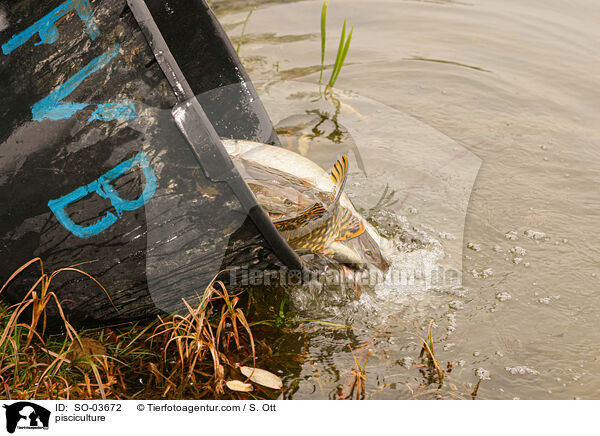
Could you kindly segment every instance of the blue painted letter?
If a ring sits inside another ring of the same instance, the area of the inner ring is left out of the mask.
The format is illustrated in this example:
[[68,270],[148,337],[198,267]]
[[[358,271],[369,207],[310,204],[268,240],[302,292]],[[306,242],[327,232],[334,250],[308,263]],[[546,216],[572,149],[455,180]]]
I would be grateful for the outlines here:
[[[44,119],[55,120],[69,118],[79,111],[93,104],[89,103],[63,102],[87,77],[103,68],[114,58],[119,54],[120,47],[117,43],[113,48],[102,55],[93,60],[68,80],[53,91],[49,95],[32,106],[32,110],[33,120],[39,121]],[[134,105],[129,101],[118,103],[107,103],[97,104],[97,108],[91,115],[88,121],[98,120],[107,121],[120,119],[125,120],[135,118],[137,115]]]
[[56,23],[70,11],[75,10],[80,18],[86,25],[88,33],[93,41],[99,36],[99,31],[89,4],[88,0],[67,0],[28,28],[12,37],[9,41],[2,45],[2,50],[5,55],[9,54],[14,50],[24,44],[38,32],[40,39],[35,45],[39,45],[43,43],[50,44],[54,43],[58,37],[58,30]]
[[[62,225],[76,236],[82,238],[89,238],[102,232],[114,224],[122,215],[124,211],[132,211],[143,207],[154,195],[157,185],[156,177],[145,153],[141,150],[135,157],[120,164],[90,184],[83,186],[68,194],[56,200],[50,200],[47,204]],[[117,215],[109,212],[93,225],[85,227],[75,224],[65,211],[67,206],[94,192],[111,201]],[[137,165],[142,170],[145,180],[145,189],[137,200],[123,200],[110,183]]]

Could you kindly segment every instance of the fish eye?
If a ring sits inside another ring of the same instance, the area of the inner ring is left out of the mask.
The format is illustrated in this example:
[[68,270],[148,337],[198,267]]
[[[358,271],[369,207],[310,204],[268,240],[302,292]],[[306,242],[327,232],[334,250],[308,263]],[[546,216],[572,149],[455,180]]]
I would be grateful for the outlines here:
[[367,250],[363,253],[365,253],[365,255],[372,258],[373,256],[373,252],[371,250]]
[[291,200],[287,199],[284,200],[284,205],[288,206],[292,206],[293,204],[293,202]]

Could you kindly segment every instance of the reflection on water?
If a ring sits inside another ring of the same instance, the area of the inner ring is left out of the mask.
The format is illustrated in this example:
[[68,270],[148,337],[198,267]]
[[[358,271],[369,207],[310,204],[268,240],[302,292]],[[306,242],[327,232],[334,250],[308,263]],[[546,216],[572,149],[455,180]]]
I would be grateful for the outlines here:
[[487,70],[483,68],[471,65],[469,65],[458,62],[446,60],[436,59],[431,59],[415,56],[413,57],[405,59],[408,60],[428,62],[436,62],[450,65],[454,65],[458,66],[472,69],[485,72],[492,72],[489,70]]
[[[597,398],[600,390],[600,363],[597,322],[600,317],[600,237],[597,230],[600,170],[599,89],[600,54],[595,49],[600,33],[597,23],[600,5],[590,0],[569,1],[475,0],[471,2],[431,1],[351,0],[329,7],[327,60],[335,57],[338,33],[345,16],[355,29],[348,58],[336,86],[353,92],[343,94],[358,123],[378,102],[428,127],[429,136],[419,136],[413,125],[401,125],[375,110],[373,119],[350,133],[362,159],[365,172],[355,160],[348,194],[363,211],[377,203],[386,185],[393,189],[401,201],[373,215],[372,220],[383,232],[396,226],[426,237],[441,250],[435,264],[462,265],[462,286],[440,286],[413,293],[376,290],[345,300],[336,311],[322,310],[329,302],[316,291],[311,295],[296,293],[291,298],[307,322],[273,337],[274,360],[286,373],[291,398],[335,398],[350,391],[354,361],[350,346],[360,361],[372,350],[366,368],[368,397],[377,398],[432,398],[436,384],[426,364],[419,359],[420,343],[432,318],[437,358],[450,372],[442,390],[442,398],[468,398],[480,378],[478,398]],[[338,151],[328,134],[337,129],[329,117],[320,117],[310,100],[310,87],[318,82],[320,57],[319,21],[321,1],[259,1],[213,0],[212,4],[233,40],[238,38],[250,7],[258,6],[248,22],[240,54],[281,132],[324,167]],[[455,156],[473,156],[482,162],[472,192],[466,192],[468,203],[461,205],[456,175],[471,176],[455,169],[444,174],[442,164]],[[308,88],[293,94],[283,81],[303,80]],[[464,235],[451,215],[465,209]],[[429,167],[414,167],[425,154]],[[314,133],[310,123],[322,121]],[[331,321],[334,325],[311,321]]]

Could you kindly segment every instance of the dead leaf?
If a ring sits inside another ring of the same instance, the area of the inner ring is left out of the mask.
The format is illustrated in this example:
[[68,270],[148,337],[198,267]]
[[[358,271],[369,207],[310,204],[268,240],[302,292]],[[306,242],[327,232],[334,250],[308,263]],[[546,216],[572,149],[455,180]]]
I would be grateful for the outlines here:
[[253,389],[252,385],[245,383],[242,382],[238,380],[231,380],[226,382],[227,387],[231,390],[241,392],[251,392]]
[[278,390],[282,388],[283,384],[280,378],[274,374],[268,371],[262,369],[249,367],[247,366],[243,366],[239,368],[243,375],[247,377],[252,381],[263,386]]

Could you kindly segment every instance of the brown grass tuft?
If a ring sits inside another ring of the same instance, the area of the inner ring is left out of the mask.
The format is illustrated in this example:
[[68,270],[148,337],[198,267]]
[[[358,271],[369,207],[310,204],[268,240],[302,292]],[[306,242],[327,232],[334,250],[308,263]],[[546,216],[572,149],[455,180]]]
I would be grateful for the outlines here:
[[[161,317],[146,323],[135,323],[122,328],[77,332],[69,322],[57,296],[51,288],[53,278],[65,271],[77,272],[89,278],[105,292],[111,304],[110,295],[96,279],[79,268],[82,264],[60,269],[49,274],[45,273],[42,260],[36,257],[17,269],[0,289],[0,293],[24,271],[34,264],[40,264],[40,276],[27,292],[21,302],[10,307],[0,306],[0,398],[13,399],[73,399],[196,398],[257,398],[264,392],[234,392],[223,389],[225,378],[230,372],[240,373],[236,366],[240,362],[255,366],[256,348],[250,325],[239,306],[239,295],[230,295],[223,282],[212,282],[196,306],[184,301],[185,313]],[[62,337],[46,337],[47,310],[54,304],[66,332]]]

